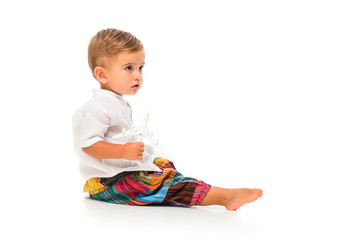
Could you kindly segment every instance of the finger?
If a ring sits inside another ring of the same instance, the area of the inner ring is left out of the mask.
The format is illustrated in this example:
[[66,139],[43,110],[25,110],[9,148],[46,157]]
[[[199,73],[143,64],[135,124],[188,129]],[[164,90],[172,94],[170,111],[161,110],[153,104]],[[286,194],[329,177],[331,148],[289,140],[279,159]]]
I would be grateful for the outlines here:
[[144,147],[144,143],[142,142],[137,142],[138,144],[138,146],[143,147]]

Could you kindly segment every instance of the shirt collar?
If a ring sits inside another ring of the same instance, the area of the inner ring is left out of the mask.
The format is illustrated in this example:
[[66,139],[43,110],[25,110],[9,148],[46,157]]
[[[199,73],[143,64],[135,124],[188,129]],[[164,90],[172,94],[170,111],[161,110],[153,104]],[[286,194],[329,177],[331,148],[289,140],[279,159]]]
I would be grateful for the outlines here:
[[97,94],[105,96],[112,98],[118,99],[122,101],[125,101],[123,97],[123,96],[120,95],[112,91],[107,90],[103,89],[93,89],[93,94],[95,95]]

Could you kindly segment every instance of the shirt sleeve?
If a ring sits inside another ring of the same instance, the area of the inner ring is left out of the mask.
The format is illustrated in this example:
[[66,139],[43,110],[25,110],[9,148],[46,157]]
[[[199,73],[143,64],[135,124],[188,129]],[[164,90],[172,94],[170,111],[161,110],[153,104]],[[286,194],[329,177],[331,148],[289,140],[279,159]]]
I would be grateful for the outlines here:
[[83,114],[83,117],[81,125],[80,134],[80,144],[81,148],[89,147],[90,146],[99,141],[105,141],[105,135],[111,123],[110,117],[106,114],[104,110],[97,107],[91,107],[90,109]]

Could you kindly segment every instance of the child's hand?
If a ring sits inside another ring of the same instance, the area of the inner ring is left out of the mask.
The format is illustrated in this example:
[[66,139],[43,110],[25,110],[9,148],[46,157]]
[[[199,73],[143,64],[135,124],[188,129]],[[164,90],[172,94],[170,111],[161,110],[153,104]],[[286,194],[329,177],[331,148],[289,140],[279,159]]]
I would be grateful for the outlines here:
[[132,160],[142,160],[142,158],[144,150],[144,143],[140,142],[132,142],[122,145],[122,157],[123,159]]

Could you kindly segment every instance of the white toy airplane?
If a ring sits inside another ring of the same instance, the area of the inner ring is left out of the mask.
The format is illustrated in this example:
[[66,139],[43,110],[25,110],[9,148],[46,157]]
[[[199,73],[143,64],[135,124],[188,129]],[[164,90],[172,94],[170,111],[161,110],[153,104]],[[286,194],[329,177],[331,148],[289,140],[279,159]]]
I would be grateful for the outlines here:
[[163,152],[159,146],[158,143],[159,143],[159,139],[158,138],[154,138],[153,133],[153,131],[149,131],[147,127],[149,119],[150,114],[151,113],[147,112],[143,120],[140,125],[136,127],[134,124],[129,130],[124,129],[123,128],[122,133],[119,134],[114,136],[112,139],[126,136],[134,136],[136,142],[140,142],[144,140],[144,138],[150,142],[160,153],[164,153]]

